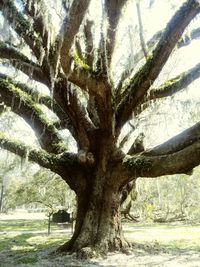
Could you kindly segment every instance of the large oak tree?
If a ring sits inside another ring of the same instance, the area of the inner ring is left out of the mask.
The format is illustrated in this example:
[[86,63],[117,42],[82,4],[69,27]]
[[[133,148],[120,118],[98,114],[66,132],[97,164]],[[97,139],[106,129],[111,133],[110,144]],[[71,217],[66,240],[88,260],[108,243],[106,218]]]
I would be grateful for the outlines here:
[[[30,81],[34,81],[38,88],[48,88],[50,93],[45,95],[37,90],[33,82],[25,83],[11,77],[8,73],[0,74],[0,101],[28,123],[33,130],[41,147],[36,149],[16,140],[8,138],[4,133],[0,133],[0,146],[22,157],[27,157],[32,161],[59,174],[76,194],[77,198],[77,214],[75,230],[72,239],[59,248],[63,251],[75,251],[88,247],[103,251],[122,249],[128,246],[121,231],[120,206],[126,185],[131,189],[131,184],[139,177],[154,177],[171,174],[188,172],[200,163],[200,124],[198,123],[164,143],[154,148],[145,150],[141,144],[133,143],[126,155],[122,149],[124,141],[129,135],[119,145],[119,136],[123,127],[133,118],[144,111],[142,110],[158,99],[173,95],[184,89],[200,76],[200,68],[199,64],[155,88],[154,83],[176,46],[180,47],[189,44],[192,38],[198,38],[200,32],[199,28],[192,30],[191,39],[181,39],[187,27],[200,11],[200,0],[187,0],[177,10],[169,21],[165,29],[153,35],[151,39],[145,43],[143,32],[140,2],[135,5],[137,11],[141,49],[134,57],[133,69],[125,68],[119,79],[114,81],[111,71],[117,72],[121,66],[112,66],[113,57],[118,39],[118,29],[122,21],[126,19],[125,10],[130,1],[126,0],[108,0],[102,1],[102,10],[95,10],[98,22],[90,20],[88,11],[93,1],[87,0],[57,1],[58,7],[54,10],[48,7],[52,1],[26,0],[0,0],[1,19],[4,23],[4,30],[9,29],[11,37],[7,39],[5,32],[0,39],[0,54],[1,62],[19,71],[18,77],[23,73],[29,76]],[[67,128],[77,144],[77,153],[71,153],[67,149],[62,131]],[[57,116],[57,121],[52,121],[50,116],[44,115],[44,105]],[[140,69],[136,68],[136,63],[140,63]]]

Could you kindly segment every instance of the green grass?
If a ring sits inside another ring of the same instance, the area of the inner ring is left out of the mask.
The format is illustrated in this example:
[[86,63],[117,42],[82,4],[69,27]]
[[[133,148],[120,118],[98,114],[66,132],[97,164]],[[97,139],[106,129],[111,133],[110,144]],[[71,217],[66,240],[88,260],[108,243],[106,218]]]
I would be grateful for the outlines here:
[[18,265],[18,264],[33,265],[38,262],[40,262],[39,253],[51,248],[55,250],[57,248],[63,243],[67,241],[71,236],[67,233],[57,234],[53,234],[49,236],[45,234],[41,235],[35,234],[12,234],[6,233],[8,234],[0,235],[0,267],[9,267]]
[[8,233],[4,235],[0,235],[0,252],[3,251],[9,251],[17,253],[20,252],[26,252],[35,251],[49,247],[51,245],[57,245],[62,243],[68,239],[70,238],[69,234],[62,234],[52,235],[48,236],[44,234],[45,235],[23,234],[10,234]]
[[[5,232],[12,231],[47,231],[48,223],[48,221],[46,220],[0,220],[0,231],[7,231]],[[51,229],[52,231],[64,229],[62,224],[57,224],[51,223]],[[70,225],[69,226],[70,228]]]
[[[53,229],[52,233],[49,237],[45,232],[41,234],[35,233],[25,233],[21,231],[40,230],[47,230],[47,222],[41,221],[15,220],[9,221],[0,221],[0,231],[4,231],[6,233],[0,234],[0,267],[25,266],[32,266],[40,264],[41,258],[47,257],[50,250],[54,250],[69,239],[71,234],[69,231],[60,233],[53,231],[61,228],[56,225],[52,225]],[[150,248],[150,252],[154,253],[156,251],[173,251],[174,253],[178,253],[182,251],[195,251],[200,252],[200,225],[174,224],[154,224],[150,225],[144,224],[124,223],[123,227],[125,236],[129,241],[141,246],[143,249]]]
[[147,244],[149,245],[171,250],[189,250],[200,251],[200,224],[193,225],[183,224],[159,224],[145,225],[133,224],[131,227],[130,223],[124,225],[124,233],[126,238],[130,241],[142,244]]
[[[69,239],[71,234],[70,231],[60,233],[55,231],[60,230],[64,230],[63,225],[51,224],[51,233],[48,237],[47,233],[48,221],[46,220],[0,220],[0,267],[8,267],[22,264],[32,266],[40,260],[38,257],[38,253],[47,249],[55,247],[54,250]],[[42,231],[45,233],[30,233],[26,233],[26,231]]]

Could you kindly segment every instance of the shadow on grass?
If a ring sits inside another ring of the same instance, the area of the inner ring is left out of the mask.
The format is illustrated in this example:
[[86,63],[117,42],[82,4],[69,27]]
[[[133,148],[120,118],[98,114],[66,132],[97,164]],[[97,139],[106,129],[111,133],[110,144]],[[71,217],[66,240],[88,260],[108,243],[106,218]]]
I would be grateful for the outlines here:
[[[23,234],[13,235],[9,234],[11,235],[0,236],[0,267],[5,267],[28,266],[51,267],[70,266],[79,267],[83,266],[92,267],[101,267],[105,266],[98,262],[93,259],[88,259],[87,261],[77,260],[75,254],[71,255],[67,253],[62,254],[54,253],[50,253],[54,251],[64,242],[66,242],[69,237],[70,236],[56,235],[49,236],[45,235]],[[116,267],[116,264],[110,264],[106,267]]]
[[49,247],[53,248],[54,247],[56,248],[69,238],[69,235],[56,236],[56,235],[47,236],[46,234],[42,235],[32,234],[22,234],[6,234],[0,236],[0,259],[1,257],[0,267],[15,266],[17,265],[15,263],[20,264],[18,263],[30,264],[34,263],[38,261],[38,253],[48,249]]

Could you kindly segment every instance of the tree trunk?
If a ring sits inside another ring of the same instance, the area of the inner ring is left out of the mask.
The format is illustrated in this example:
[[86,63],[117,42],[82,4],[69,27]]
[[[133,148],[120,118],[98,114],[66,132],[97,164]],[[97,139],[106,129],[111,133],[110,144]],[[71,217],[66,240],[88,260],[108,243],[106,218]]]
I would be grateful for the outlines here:
[[59,248],[59,251],[85,251],[89,252],[89,257],[94,256],[98,253],[106,253],[109,251],[119,250],[123,250],[128,247],[128,243],[125,240],[122,233],[121,219],[120,208],[120,191],[113,182],[111,184],[111,179],[106,179],[109,177],[103,176],[107,178],[95,179],[94,184],[88,184],[87,189],[84,194],[82,193],[76,197],[78,202],[76,222],[74,234],[70,240]]

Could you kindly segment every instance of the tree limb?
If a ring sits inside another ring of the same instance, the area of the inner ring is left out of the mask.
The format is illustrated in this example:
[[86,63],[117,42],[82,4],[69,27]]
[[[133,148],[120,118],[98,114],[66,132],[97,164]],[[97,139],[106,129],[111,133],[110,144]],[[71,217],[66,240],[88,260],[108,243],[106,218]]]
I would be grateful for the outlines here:
[[176,136],[172,138],[168,141],[148,151],[146,151],[142,154],[154,156],[158,155],[171,154],[173,153],[181,150],[195,142],[199,141],[200,139],[200,124],[199,122],[197,123]]
[[9,151],[23,158],[26,158],[34,162],[39,164],[41,166],[47,168],[52,169],[53,165],[52,158],[48,153],[43,150],[37,150],[25,145],[25,144],[18,142],[20,141],[12,140],[8,139],[4,134],[0,133],[0,147]]
[[88,150],[90,146],[88,137],[88,133],[94,131],[95,128],[93,124],[88,120],[85,108],[84,109],[82,105],[78,99],[78,97],[76,93],[76,90],[72,88],[71,84],[64,80],[60,81],[56,86],[55,84],[54,97],[56,101],[68,116],[71,124],[73,127],[78,145],[79,149],[84,149]]
[[106,54],[108,67],[109,67],[112,59],[112,55],[114,50],[116,36],[117,28],[120,18],[121,12],[123,7],[127,1],[128,0],[120,0],[122,1],[114,0],[106,0],[105,3],[105,8],[106,14],[108,18],[108,25],[106,37]]
[[78,1],[80,0],[73,0],[69,13],[66,18],[64,23],[62,27],[61,38],[60,59],[61,65],[66,76],[67,75],[68,77],[70,70],[70,61],[71,59],[70,54],[70,50],[74,41],[74,39],[79,30],[79,29],[90,3],[90,0]]
[[1,74],[0,79],[0,101],[4,102],[4,104],[12,108],[10,109],[20,116],[32,127],[35,132],[39,142],[42,148],[43,148],[49,152],[53,152],[57,153],[63,150],[62,144],[62,140],[56,128],[52,124],[52,123],[45,118],[43,113],[41,109],[34,103],[30,97],[13,84],[12,85],[11,79],[7,80],[7,76]]
[[151,105],[153,101],[156,101],[156,99],[167,97],[172,95],[182,90],[192,83],[196,79],[200,78],[200,64],[197,64],[196,66],[181,74],[167,81],[163,84],[157,88],[153,88],[147,93],[146,98],[147,99],[143,99],[140,103],[138,103],[137,107],[134,111],[134,114],[137,115],[144,111],[147,108]]
[[54,123],[54,126],[59,129],[62,128],[67,128],[71,133],[73,137],[77,140],[78,144],[81,148],[89,148],[88,133],[92,134],[95,129],[95,127],[88,118],[86,111],[78,99],[78,97],[76,94],[75,89],[70,89],[72,84],[68,83],[65,78],[55,83],[54,94],[53,98],[47,95],[43,95],[31,88],[26,86],[25,84],[11,82],[16,86],[20,87],[21,90],[29,95],[29,99],[30,98],[36,103],[43,104],[55,113],[58,117],[60,121]]
[[200,63],[194,67],[183,73],[167,81],[163,84],[157,88],[151,90],[148,97],[148,100],[166,97],[174,94],[187,87],[190,83],[199,78],[200,78]]
[[134,156],[130,157],[126,157],[123,164],[132,174],[134,178],[139,177],[155,177],[163,175],[173,174],[180,173],[185,173],[191,170],[196,166],[200,165],[200,123],[197,124],[188,129],[184,131],[180,134],[172,138],[166,142],[150,150]]
[[135,156],[128,158],[124,161],[124,165],[128,171],[130,175],[132,174],[132,179],[139,177],[156,177],[166,175],[181,173],[186,173],[194,168],[200,164],[200,142],[198,141],[179,151],[172,154],[156,156],[144,156],[146,155]]
[[107,82],[107,78],[102,75],[97,76],[84,68],[79,68],[73,72],[69,75],[68,80],[77,85],[82,89],[86,91],[90,95],[95,97],[97,110],[98,115],[100,124],[99,124],[101,129],[111,133],[112,131],[112,120],[113,112],[112,99],[111,101],[112,95],[112,86]]
[[7,138],[4,134],[0,133],[0,147],[9,151],[21,157],[36,163],[40,165],[42,167],[47,168],[60,175],[64,173],[65,173],[65,177],[70,186],[73,186],[77,181],[74,180],[73,173],[78,173],[78,171],[82,168],[79,164],[77,159],[77,155],[72,153],[66,152],[60,155],[50,154],[45,151],[41,149],[34,149],[18,141]]
[[[12,81],[12,84],[19,88],[24,92],[29,95],[29,96],[35,103],[36,104],[40,104],[45,105],[48,109],[53,111],[57,116],[60,121],[54,124],[58,129],[63,128],[61,129],[66,128],[71,132],[72,136],[76,139],[75,137],[74,130],[71,124],[70,123],[70,119],[68,115],[69,114],[66,114],[59,104],[56,102],[55,98],[50,97],[49,95],[45,95],[40,93],[36,90],[27,86],[27,85],[18,82],[16,83]],[[5,79],[11,79],[7,76],[3,76],[7,78]]]
[[2,0],[4,1],[0,1],[0,9],[5,19],[7,19],[12,26],[16,32],[26,43],[31,49],[35,55],[38,60],[40,59],[42,50],[42,46],[41,39],[37,37],[36,36],[28,20],[26,20],[22,14],[18,11],[13,2],[13,0]]
[[93,39],[92,30],[93,22],[89,20],[87,20],[85,25],[84,26],[84,32],[86,48],[86,61],[88,65],[92,68],[92,66],[94,59],[93,43]]
[[119,130],[130,118],[134,109],[137,105],[143,98],[147,91],[158,76],[170,55],[173,49],[183,33],[183,32],[192,19],[200,12],[200,4],[195,0],[187,0],[171,19],[163,33],[161,38],[153,52],[151,57],[149,57],[145,65],[136,73],[131,82],[123,91],[122,95],[122,100],[119,104],[117,109],[116,120],[116,129],[118,133]]
[[49,85],[49,80],[45,75],[41,69],[40,66],[30,60],[16,49],[12,47],[10,47],[6,44],[5,43],[0,41],[0,58],[8,59],[11,65],[13,65],[15,68],[20,70],[30,77],[37,81],[38,81],[47,85]]

